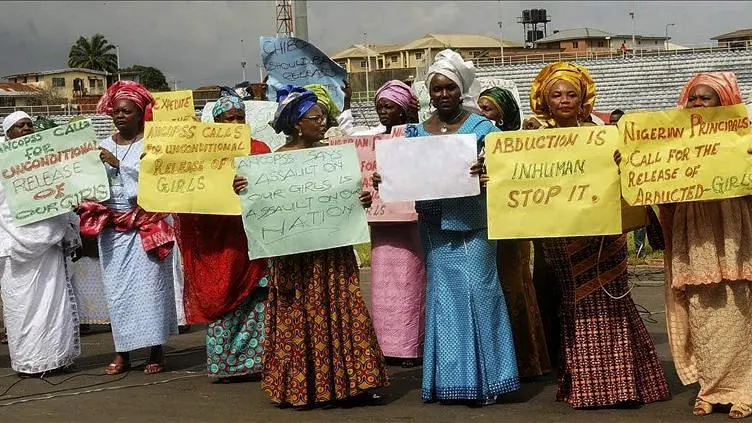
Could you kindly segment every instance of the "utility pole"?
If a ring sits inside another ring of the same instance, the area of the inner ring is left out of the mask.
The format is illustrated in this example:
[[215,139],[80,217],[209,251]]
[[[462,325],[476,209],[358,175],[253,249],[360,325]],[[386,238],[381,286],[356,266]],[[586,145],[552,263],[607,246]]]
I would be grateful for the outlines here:
[[118,81],[122,80],[121,79],[120,68],[120,62],[119,45],[116,45],[116,54],[118,77]]
[[369,81],[370,59],[370,55],[368,47],[367,38],[367,32],[363,32],[364,38],[364,45],[366,53],[366,76],[365,80],[366,90],[366,95],[367,97],[370,90],[369,89]]
[[243,39],[240,40],[241,48],[241,59],[242,77],[242,81],[240,82],[245,82],[246,80],[246,73],[245,69],[247,62],[245,61],[244,52],[244,48]]
[[633,58],[636,57],[636,45],[635,38],[636,40],[635,33],[635,12],[634,10],[629,13],[632,23],[632,42]]
[[502,4],[501,0],[499,0],[499,9],[500,15],[498,23],[499,27],[500,35],[500,46],[501,62],[502,67],[504,63],[504,49],[503,38],[502,19],[503,15],[502,8]]
[[675,26],[675,24],[674,23],[670,23],[665,25],[665,49],[667,52],[669,49],[668,27],[671,26]]

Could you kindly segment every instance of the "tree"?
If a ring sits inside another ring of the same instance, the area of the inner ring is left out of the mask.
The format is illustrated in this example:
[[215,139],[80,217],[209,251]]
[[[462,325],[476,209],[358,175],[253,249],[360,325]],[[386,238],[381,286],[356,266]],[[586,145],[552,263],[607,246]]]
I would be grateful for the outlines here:
[[169,91],[169,86],[163,73],[159,69],[152,67],[140,65],[134,65],[128,68],[121,69],[121,72],[138,72],[140,79],[140,83],[149,90],[157,92],[162,91]]
[[113,51],[117,48],[109,43],[102,34],[96,34],[90,38],[80,37],[70,49],[69,56],[68,66],[75,68],[83,68],[102,71],[113,72],[118,68],[118,59]]

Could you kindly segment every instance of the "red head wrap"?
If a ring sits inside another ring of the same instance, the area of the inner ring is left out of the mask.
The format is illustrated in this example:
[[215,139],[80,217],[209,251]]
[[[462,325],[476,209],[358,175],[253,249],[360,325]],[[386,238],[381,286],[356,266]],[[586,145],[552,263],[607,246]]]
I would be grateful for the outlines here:
[[116,102],[123,99],[133,101],[143,113],[145,121],[152,121],[152,109],[155,103],[155,100],[146,88],[140,84],[132,81],[118,81],[108,88],[106,93],[100,99],[97,106],[97,113],[111,116]]

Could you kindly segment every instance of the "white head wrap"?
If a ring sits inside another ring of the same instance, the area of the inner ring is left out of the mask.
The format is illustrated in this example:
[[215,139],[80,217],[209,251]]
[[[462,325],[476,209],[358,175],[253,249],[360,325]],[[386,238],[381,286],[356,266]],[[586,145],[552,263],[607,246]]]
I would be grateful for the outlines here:
[[8,138],[8,132],[11,128],[13,126],[21,120],[26,119],[32,120],[28,114],[23,111],[15,111],[4,118],[2,125],[4,133],[6,138]]
[[464,61],[461,55],[450,49],[445,49],[436,55],[433,64],[429,67],[426,78],[426,84],[430,94],[430,85],[433,78],[436,74],[440,74],[452,80],[460,89],[462,93],[462,106],[467,110],[476,113],[480,113],[480,109],[476,101],[481,91],[480,83],[475,78],[476,71],[472,61]]

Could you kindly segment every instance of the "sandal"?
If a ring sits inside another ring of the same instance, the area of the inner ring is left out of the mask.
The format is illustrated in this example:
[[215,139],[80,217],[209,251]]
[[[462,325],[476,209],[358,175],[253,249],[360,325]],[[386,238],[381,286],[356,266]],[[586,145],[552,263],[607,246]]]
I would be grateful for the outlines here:
[[752,406],[747,404],[734,404],[731,409],[728,416],[732,419],[741,419],[752,415]]
[[696,398],[693,410],[693,416],[705,416],[711,414],[713,411],[713,405],[706,401],[699,398]]
[[163,372],[165,366],[164,362],[160,362],[162,363],[147,363],[144,369],[144,374],[149,375],[157,374]]
[[124,362],[120,363],[112,362],[106,367],[105,372],[108,375],[118,375],[130,371],[131,367],[130,363]]
[[404,368],[412,368],[416,366],[416,360],[412,359],[404,359],[401,364],[401,367]]

